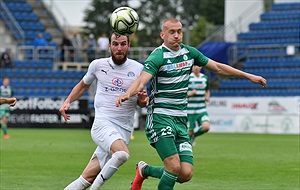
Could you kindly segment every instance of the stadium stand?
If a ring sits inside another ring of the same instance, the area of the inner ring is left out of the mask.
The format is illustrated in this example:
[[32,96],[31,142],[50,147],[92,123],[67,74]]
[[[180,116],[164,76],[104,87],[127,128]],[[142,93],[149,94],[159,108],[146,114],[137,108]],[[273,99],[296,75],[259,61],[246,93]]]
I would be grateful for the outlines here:
[[212,90],[212,96],[300,96],[300,9],[300,3],[280,3],[276,4],[273,4],[271,12],[266,12],[260,15],[260,22],[249,24],[249,31],[238,34],[237,41],[233,46],[237,47],[236,61],[240,62],[242,70],[266,77],[268,83],[266,89],[261,89],[261,87],[245,80],[237,79],[226,79],[221,81],[219,85],[219,89]]
[[[225,79],[220,82],[219,88],[211,90],[212,96],[300,96],[300,91],[299,87],[300,81],[300,35],[300,3],[281,3],[279,4],[274,4],[271,11],[260,14],[261,21],[249,24],[249,31],[238,34],[236,43],[230,44],[237,47],[237,59],[242,65],[243,70],[266,77],[268,81],[268,87],[264,89],[247,81],[239,79]],[[49,20],[52,24],[54,19],[50,17],[52,15],[45,16],[46,10],[43,10],[41,1],[37,0],[35,1],[17,0],[0,0],[1,10],[0,17],[11,32],[18,44],[17,49],[17,53],[24,56],[13,61],[14,68],[10,69],[0,69],[1,76],[7,76],[11,78],[11,85],[16,89],[16,97],[24,97],[35,96],[40,97],[65,97],[73,86],[78,82],[85,72],[81,70],[81,65],[76,66],[75,70],[71,70],[65,64],[65,69],[59,70],[55,67],[55,63],[58,59],[58,52],[56,33],[61,33],[60,27],[50,31],[42,20]],[[48,47],[40,49],[33,46],[33,41],[38,33],[43,33],[44,38],[48,41],[49,45]],[[227,51],[227,45],[223,44],[223,52]],[[292,53],[287,52],[288,47],[292,49]],[[88,93],[84,96],[88,98]],[[82,68],[85,70],[87,65]]]
[[[54,98],[65,97],[69,94],[70,90],[79,80],[84,75],[85,71],[61,70],[54,70],[53,63],[54,59],[50,59],[54,56],[54,51],[57,47],[57,43],[53,41],[50,32],[47,31],[43,23],[41,23],[39,16],[34,11],[31,5],[25,0],[5,0],[1,2],[1,12],[0,16],[8,28],[10,28],[15,38],[17,39],[21,38],[14,26],[19,27],[24,34],[23,39],[18,41],[19,49],[21,49],[23,45],[27,46],[23,52],[24,54],[23,59],[16,59],[13,61],[14,69],[0,69],[1,76],[8,76],[11,80],[11,85],[15,89],[15,95],[19,98],[24,98],[32,96],[37,97],[50,97]],[[42,49],[40,51],[33,47],[33,42],[38,33],[42,33],[49,45],[48,49]],[[84,96],[85,97],[89,96],[87,92]]]

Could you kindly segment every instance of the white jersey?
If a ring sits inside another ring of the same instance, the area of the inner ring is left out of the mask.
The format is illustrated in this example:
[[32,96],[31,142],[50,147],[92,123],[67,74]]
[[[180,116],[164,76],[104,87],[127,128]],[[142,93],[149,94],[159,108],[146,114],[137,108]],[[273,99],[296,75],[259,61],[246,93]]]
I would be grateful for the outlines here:
[[111,57],[107,58],[103,58],[94,60],[89,66],[86,74],[83,78],[83,82],[86,84],[91,84],[97,78],[97,88],[94,101],[95,113],[95,118],[107,118],[112,122],[127,130],[132,131],[133,129],[134,118],[134,114],[136,109],[137,101],[137,95],[132,97],[128,100],[122,103],[122,106],[116,108],[116,101],[118,97],[122,94],[124,94],[131,85],[135,79],[137,79],[142,71],[143,65],[140,63],[131,59],[127,59],[125,63],[121,65],[116,65],[113,61]]

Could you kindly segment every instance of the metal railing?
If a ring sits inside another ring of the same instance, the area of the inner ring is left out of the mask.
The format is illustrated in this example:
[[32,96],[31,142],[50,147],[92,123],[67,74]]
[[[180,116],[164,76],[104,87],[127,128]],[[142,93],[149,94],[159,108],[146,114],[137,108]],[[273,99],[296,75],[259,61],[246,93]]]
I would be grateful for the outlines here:
[[3,20],[4,20],[8,27],[11,31],[19,44],[24,44],[25,34],[24,32],[8,8],[3,1],[4,0],[0,0],[0,13]]
[[249,23],[259,21],[259,15],[264,11],[262,6],[259,6],[255,3],[254,3],[240,15],[243,15],[239,17],[238,18],[227,25],[222,26],[218,28],[215,32],[209,35],[198,47],[199,47],[206,43],[206,42],[213,41],[219,41],[234,42],[237,40],[237,36],[240,32],[244,32],[248,30]]
[[55,1],[52,0],[48,1],[42,1],[42,2],[44,6],[47,10],[48,12],[52,14],[53,18],[55,19],[57,24],[59,25],[60,29],[64,31],[65,34],[74,33],[74,32],[71,26],[68,22],[62,11],[59,8],[54,2]]
[[[16,54],[11,56],[15,59],[21,60],[28,59],[38,60],[43,59],[47,59],[52,61],[55,63],[69,62],[84,63],[89,63],[93,60],[99,58],[105,57],[109,57],[110,55],[109,51],[102,51],[97,48],[83,48],[85,47],[79,48],[67,47],[63,49],[57,48],[53,46],[49,46],[39,47],[22,45],[16,47]],[[143,62],[148,57],[155,47],[131,47],[128,53],[128,58]]]
[[281,59],[281,58],[290,57],[300,57],[300,45],[298,44],[267,44],[263,45],[248,45],[246,46],[232,45],[229,50],[229,61],[230,65],[236,65],[240,63],[243,63],[245,59],[246,60],[250,58],[268,58],[275,57]]

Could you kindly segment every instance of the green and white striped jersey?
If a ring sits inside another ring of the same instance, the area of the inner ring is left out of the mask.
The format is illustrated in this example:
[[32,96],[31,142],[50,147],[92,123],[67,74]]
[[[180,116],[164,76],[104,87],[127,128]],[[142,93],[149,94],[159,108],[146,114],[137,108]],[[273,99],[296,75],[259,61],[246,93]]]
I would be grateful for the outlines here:
[[208,62],[208,58],[205,56],[195,48],[184,44],[180,44],[180,50],[176,52],[171,50],[164,45],[160,46],[153,51],[145,62],[143,71],[150,73],[153,76],[150,88],[151,91],[148,110],[149,113],[156,113],[175,116],[187,116],[187,102],[188,104],[187,95],[189,78],[191,71],[193,65],[205,66]]
[[199,114],[205,112],[206,112],[206,108],[205,95],[206,91],[209,90],[209,81],[207,76],[201,73],[200,73],[199,77],[195,76],[193,72],[190,76],[190,78],[188,88],[188,93],[191,93],[194,89],[198,92],[196,94],[190,97],[188,97],[188,104],[187,113],[190,114]]
[[[1,86],[0,87],[0,97],[7,98],[9,98],[13,96],[13,91],[11,87],[9,86],[6,87],[6,89],[3,85]],[[9,110],[10,110],[10,106],[7,104],[2,104],[1,106],[0,104],[0,109]]]

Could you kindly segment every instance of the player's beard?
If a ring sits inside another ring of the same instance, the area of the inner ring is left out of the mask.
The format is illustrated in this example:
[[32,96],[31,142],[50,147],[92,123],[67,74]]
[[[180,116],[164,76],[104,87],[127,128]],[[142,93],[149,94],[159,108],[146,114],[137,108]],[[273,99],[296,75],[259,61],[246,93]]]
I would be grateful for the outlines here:
[[126,54],[122,57],[124,58],[118,58],[114,55],[112,56],[112,60],[113,60],[115,64],[120,65],[122,65],[124,62],[125,64],[125,62],[127,59],[127,55]]

